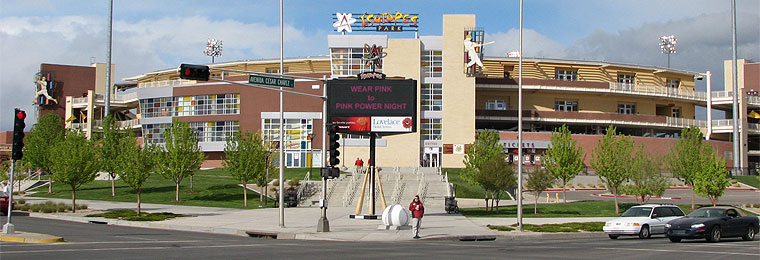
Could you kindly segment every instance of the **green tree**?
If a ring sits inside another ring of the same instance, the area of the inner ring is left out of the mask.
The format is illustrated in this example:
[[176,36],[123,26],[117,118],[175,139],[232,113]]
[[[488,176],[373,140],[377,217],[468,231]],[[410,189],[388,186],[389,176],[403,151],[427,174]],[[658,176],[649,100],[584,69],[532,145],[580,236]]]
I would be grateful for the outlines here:
[[186,122],[175,121],[172,126],[166,129],[163,133],[165,141],[165,145],[159,149],[156,163],[157,169],[157,173],[163,177],[172,180],[175,184],[175,200],[179,201],[179,187],[182,180],[198,171],[204,159],[204,154],[198,145],[198,139],[195,133]]
[[661,162],[644,153],[644,149],[640,146],[631,164],[631,171],[629,177],[630,183],[623,185],[622,189],[625,194],[636,196],[641,204],[646,204],[651,196],[662,196],[670,183],[669,179],[661,174]]
[[[486,192],[486,198],[491,198],[491,209],[495,209],[497,214],[501,196],[507,190],[515,187],[517,183],[515,171],[510,165],[506,163],[504,154],[500,154],[490,159],[483,164],[482,168],[475,177],[475,179]],[[494,201],[496,205],[494,206]]]
[[115,179],[121,166],[118,160],[120,153],[122,153],[123,145],[118,142],[127,135],[127,131],[125,129],[118,127],[117,122],[113,115],[109,115],[103,121],[102,128],[103,132],[100,135],[98,141],[101,147],[99,157],[101,161],[101,171],[108,173],[111,180],[111,188],[112,196],[115,196]]
[[141,193],[145,182],[151,175],[155,168],[155,164],[154,157],[158,148],[154,145],[146,144],[144,148],[141,148],[136,139],[131,135],[124,136],[117,140],[121,151],[116,159],[118,162],[117,172],[122,181],[128,185],[136,192],[137,198],[137,211],[138,217],[141,213]]
[[483,182],[480,171],[482,170],[485,163],[494,158],[504,155],[503,148],[499,143],[499,138],[498,133],[494,131],[490,131],[486,129],[486,130],[477,133],[475,142],[473,144],[466,147],[466,152],[464,161],[465,167],[463,171],[464,179],[469,182],[483,187],[486,191],[484,195],[487,206],[489,201],[488,193],[489,189],[486,188],[490,183]]
[[552,186],[556,180],[546,169],[538,169],[530,172],[525,186],[535,195],[534,214],[538,214],[537,211],[537,206],[541,193]]
[[552,175],[555,179],[559,179],[562,183],[563,191],[563,200],[566,204],[566,184],[571,180],[583,169],[584,155],[582,147],[578,146],[575,140],[573,140],[569,129],[566,125],[562,125],[561,127],[553,132],[551,138],[551,144],[544,155],[543,162],[545,167]]
[[593,157],[591,164],[602,182],[606,185],[608,189],[615,197],[615,204],[616,214],[620,214],[620,211],[617,198],[621,193],[621,187],[628,181],[632,166],[634,143],[630,137],[617,133],[616,128],[610,125],[606,130],[606,134],[598,141],[598,145],[593,151]]
[[39,169],[45,174],[48,174],[50,182],[48,192],[52,193],[52,175],[53,173],[52,168],[53,162],[56,157],[52,156],[52,151],[59,143],[63,141],[65,131],[63,121],[60,117],[53,113],[48,113],[40,118],[37,123],[32,128],[29,134],[24,139],[24,160],[28,161],[32,167]]
[[98,159],[98,148],[93,142],[89,140],[80,132],[67,131],[64,140],[51,150],[51,154],[53,158],[51,170],[56,173],[53,176],[55,181],[70,185],[72,192],[72,211],[76,212],[76,191],[84,184],[92,182],[95,178],[100,167]]
[[692,189],[691,209],[695,209],[695,198],[694,183],[697,173],[701,171],[702,163],[700,163],[702,159],[704,150],[702,141],[704,137],[699,128],[692,126],[681,131],[681,137],[677,143],[665,157],[666,167],[674,177],[680,180]]
[[702,151],[702,157],[699,163],[701,165],[700,169],[696,174],[694,180],[694,191],[702,197],[707,197],[715,207],[719,197],[722,196],[725,190],[730,184],[729,182],[731,178],[729,173],[726,168],[726,164],[724,160],[715,156],[715,152],[711,146],[704,143]]
[[[243,185],[244,206],[248,207],[247,198],[247,184],[252,181],[262,180],[268,166],[266,158],[268,152],[259,133],[254,133],[247,132],[242,135],[236,133],[233,137],[228,139],[225,149],[225,154],[224,167],[228,169],[231,175]],[[263,190],[260,194],[260,201],[263,201]],[[261,185],[259,181],[257,184]]]

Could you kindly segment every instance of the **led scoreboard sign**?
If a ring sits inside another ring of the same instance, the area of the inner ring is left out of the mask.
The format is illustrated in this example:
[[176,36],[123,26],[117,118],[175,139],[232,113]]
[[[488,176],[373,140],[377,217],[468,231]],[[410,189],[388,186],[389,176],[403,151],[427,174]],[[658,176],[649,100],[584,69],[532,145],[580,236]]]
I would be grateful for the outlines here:
[[406,133],[417,132],[417,105],[416,80],[374,79],[365,80],[351,79],[336,79],[328,81],[327,93],[328,97],[328,121],[339,128],[339,132],[345,132],[361,134],[367,134],[371,132],[388,134],[393,133]]

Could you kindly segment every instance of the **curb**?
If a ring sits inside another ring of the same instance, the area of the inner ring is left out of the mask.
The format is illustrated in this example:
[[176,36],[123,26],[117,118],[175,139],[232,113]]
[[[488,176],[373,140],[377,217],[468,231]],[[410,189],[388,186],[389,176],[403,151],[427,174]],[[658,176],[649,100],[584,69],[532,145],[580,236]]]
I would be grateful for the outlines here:
[[14,234],[0,234],[0,241],[11,242],[23,243],[44,244],[64,242],[64,238],[45,234],[30,233],[26,232],[17,232]]
[[[679,200],[682,198],[678,197],[649,197],[649,199],[653,199],[672,200]],[[595,193],[591,196],[599,197],[614,198],[615,196],[611,194],[599,194]],[[636,199],[639,197],[627,195],[619,195],[618,198],[627,198]]]
[[577,232],[555,233],[524,232],[518,232],[514,234],[498,234],[499,239],[510,240],[542,240],[565,239],[595,238],[604,238],[608,236],[603,232]]

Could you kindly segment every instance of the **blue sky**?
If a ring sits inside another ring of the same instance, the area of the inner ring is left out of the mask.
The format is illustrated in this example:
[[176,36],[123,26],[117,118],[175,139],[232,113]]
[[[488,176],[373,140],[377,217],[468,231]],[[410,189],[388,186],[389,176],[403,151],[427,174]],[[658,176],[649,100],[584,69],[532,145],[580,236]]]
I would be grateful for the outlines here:
[[[680,39],[676,54],[671,57],[672,68],[701,72],[711,70],[715,76],[715,88],[722,89],[722,60],[731,58],[729,1],[701,0],[618,0],[526,1],[524,23],[524,56],[630,63],[665,67],[666,59],[659,51],[658,36],[674,34]],[[217,61],[277,58],[279,54],[279,1],[265,0],[176,1],[114,0],[113,62],[116,66],[116,80],[146,72],[174,67],[181,63],[204,63],[210,61],[202,52],[207,38],[214,37],[224,41],[224,53]],[[92,57],[98,62],[105,62],[108,1],[73,0],[0,0],[0,131],[10,129],[12,108],[17,106],[32,112],[33,87],[32,78],[41,63],[88,65]],[[324,55],[328,53],[326,35],[334,33],[331,24],[335,12],[400,12],[420,14],[420,35],[440,35],[442,14],[477,14],[477,26],[485,28],[487,40],[497,42],[484,50],[488,56],[504,56],[506,52],[517,49],[519,1],[452,1],[395,1],[391,0],[371,2],[285,0],[285,57]],[[760,61],[760,2],[756,0],[737,0],[739,44],[739,57]],[[411,33],[401,33],[393,37],[411,37]]]

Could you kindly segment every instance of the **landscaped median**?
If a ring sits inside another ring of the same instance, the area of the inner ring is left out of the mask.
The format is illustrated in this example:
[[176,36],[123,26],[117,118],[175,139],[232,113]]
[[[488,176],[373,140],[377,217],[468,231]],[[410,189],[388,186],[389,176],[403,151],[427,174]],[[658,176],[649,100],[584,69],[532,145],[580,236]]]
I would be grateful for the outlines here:
[[0,241],[8,242],[25,243],[29,243],[42,244],[51,243],[64,242],[64,238],[50,235],[33,233],[23,232],[16,232],[12,234],[8,234],[0,233]]
[[[605,222],[571,222],[573,223],[553,224],[544,224],[542,225],[526,224],[523,225],[523,229],[527,231],[538,232],[558,233],[565,232],[602,232]],[[514,224],[510,226],[489,225],[487,226],[489,229],[501,231],[513,231],[517,229],[518,224]]]

